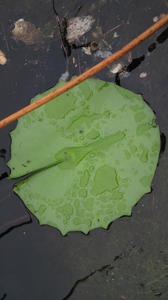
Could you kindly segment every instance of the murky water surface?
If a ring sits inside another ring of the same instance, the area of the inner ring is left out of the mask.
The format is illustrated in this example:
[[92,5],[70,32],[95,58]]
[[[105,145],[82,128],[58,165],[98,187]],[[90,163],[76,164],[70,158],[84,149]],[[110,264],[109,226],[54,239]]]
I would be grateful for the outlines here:
[[[158,297],[164,300],[168,299],[168,269],[167,214],[168,206],[167,177],[167,167],[168,154],[166,140],[168,132],[167,69],[166,65],[168,49],[167,38],[167,28],[164,28],[146,41],[118,62],[121,66],[113,65],[100,73],[96,77],[109,81],[116,82],[120,85],[143,95],[155,113],[161,131],[162,153],[152,186],[152,192],[144,197],[134,209],[131,217],[124,217],[113,223],[107,230],[99,229],[94,230],[87,235],[72,232],[63,238],[58,231],[48,226],[40,226],[34,216],[29,214],[22,203],[13,192],[13,182],[8,179],[9,170],[6,165],[6,161],[10,159],[10,142],[9,131],[15,127],[16,123],[0,131],[0,233],[4,235],[0,239],[0,299],[24,300],[35,299],[82,299],[102,300],[111,299],[154,299]],[[106,56],[118,49],[154,22],[163,13],[167,12],[168,5],[166,0],[158,1],[126,1],[122,0],[74,1],[61,1],[55,0],[55,7],[62,25],[62,37],[58,23],[58,19],[49,0],[40,1],[26,0],[0,0],[0,48],[6,59],[5,63],[0,64],[0,84],[1,88],[0,105],[0,119],[27,104],[33,96],[52,87],[65,72],[69,78],[80,73]],[[90,30],[80,36],[65,47],[63,36],[66,37],[67,22],[76,17],[80,17],[91,16],[93,20]],[[17,35],[16,24],[22,32]],[[86,184],[87,175],[80,184]]]

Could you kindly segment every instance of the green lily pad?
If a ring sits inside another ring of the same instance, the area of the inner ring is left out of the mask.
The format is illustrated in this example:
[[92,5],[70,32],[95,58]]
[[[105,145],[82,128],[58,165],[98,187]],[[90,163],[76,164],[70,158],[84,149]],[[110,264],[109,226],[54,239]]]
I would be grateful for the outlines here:
[[[16,128],[11,134],[12,141],[11,152],[11,159],[8,164],[11,169],[11,178],[16,178],[30,173],[28,178],[18,183],[14,189],[29,209],[39,220],[40,224],[49,224],[59,229],[63,235],[70,231],[81,231],[85,233],[94,228],[101,227],[106,228],[114,220],[124,215],[131,215],[132,208],[144,194],[150,191],[151,182],[155,172],[160,148],[160,136],[159,129],[155,122],[155,117],[151,109],[143,100],[141,96],[113,84],[98,80],[90,79],[45,105],[20,119]],[[36,101],[41,96],[48,93],[48,91],[35,97],[32,101]],[[62,85],[61,81],[57,86]]]

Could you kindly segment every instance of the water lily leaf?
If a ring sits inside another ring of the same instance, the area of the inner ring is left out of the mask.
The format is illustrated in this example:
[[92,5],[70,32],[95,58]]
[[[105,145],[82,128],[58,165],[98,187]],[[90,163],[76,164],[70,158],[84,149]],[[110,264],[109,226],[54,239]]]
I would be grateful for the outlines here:
[[[8,164],[11,169],[11,179],[27,174],[31,174],[27,179],[23,180],[15,186],[14,190],[21,198],[29,209],[39,220],[40,224],[48,224],[57,228],[64,234],[70,231],[81,231],[85,233],[94,228],[100,227],[107,228],[110,222],[124,215],[130,215],[132,208],[145,193],[149,192],[151,183],[157,164],[160,147],[160,136],[159,129],[155,122],[155,117],[151,109],[143,100],[141,96],[113,84],[98,80],[90,79],[42,107],[30,113],[18,121],[17,127],[11,134],[12,141],[11,152],[11,159]],[[31,101],[35,101],[43,95],[38,95]]]

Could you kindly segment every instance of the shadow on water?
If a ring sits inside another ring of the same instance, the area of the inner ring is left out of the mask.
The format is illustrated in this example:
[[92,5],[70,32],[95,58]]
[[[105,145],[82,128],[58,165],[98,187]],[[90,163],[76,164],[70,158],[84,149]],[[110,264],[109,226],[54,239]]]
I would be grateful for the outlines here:
[[5,292],[0,299],[1,300],[5,300],[7,296],[7,294]]
[[7,172],[3,172],[0,176],[0,180],[1,180],[8,177],[8,173]]
[[143,55],[137,58],[134,58],[130,64],[126,67],[126,71],[129,72],[130,72],[137,68],[145,59],[145,55]]
[[119,86],[121,86],[120,77],[121,74],[125,72],[131,73],[134,70],[145,60],[145,55],[143,55],[137,58],[134,58],[130,64],[128,65],[124,65],[121,70],[117,73],[116,74],[115,79],[115,83]]
[[[140,66],[141,63],[145,60],[146,56],[145,54],[137,58],[134,58],[130,64],[126,66],[126,65],[116,74],[115,79],[115,83],[119,86],[121,86],[120,76],[122,73],[123,72],[129,72],[129,73],[136,69],[136,68]],[[150,53],[157,49],[157,43],[160,44],[164,43],[168,38],[168,28],[166,28],[156,39],[156,41],[152,43],[148,46],[147,52]],[[148,105],[150,104],[148,103],[147,103]],[[147,102],[146,100],[145,102]]]
[[148,48],[148,52],[150,53],[154,51],[157,47],[157,43],[161,44],[165,42],[167,40],[168,36],[168,28],[167,28],[156,38],[156,42],[151,43]]
[[161,145],[160,154],[163,154],[165,150],[166,146],[166,137],[164,133],[161,133],[160,137],[161,141]]
[[148,52],[152,52],[156,49],[157,45],[156,41],[155,43],[154,41],[153,43],[149,45],[148,50]]
[[7,149],[0,149],[0,156],[1,158],[5,158],[6,150]]
[[164,43],[168,38],[168,27],[156,38],[158,39],[156,39],[158,43]]
[[160,159],[166,148],[166,137],[164,133],[162,132],[160,135],[160,151],[158,160],[157,167],[158,167],[160,163]]

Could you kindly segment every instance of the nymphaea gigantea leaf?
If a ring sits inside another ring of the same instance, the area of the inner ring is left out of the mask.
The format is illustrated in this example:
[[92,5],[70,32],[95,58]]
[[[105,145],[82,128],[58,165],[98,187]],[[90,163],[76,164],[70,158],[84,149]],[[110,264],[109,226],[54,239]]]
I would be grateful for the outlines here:
[[[16,185],[14,189],[29,209],[39,220],[41,224],[49,224],[59,229],[63,235],[70,231],[81,231],[85,233],[94,228],[100,227],[107,228],[110,222],[124,215],[130,215],[132,208],[145,193],[149,192],[151,183],[157,164],[160,147],[160,138],[159,129],[155,122],[155,117],[151,109],[143,100],[141,96],[113,84],[91,78],[54,100],[20,119],[16,128],[11,134],[12,141],[11,152],[11,159],[8,164],[11,169],[11,178],[16,178],[31,173],[29,177]],[[32,101],[35,101],[43,95],[49,91],[35,97]],[[60,82],[57,86],[64,83]]]

